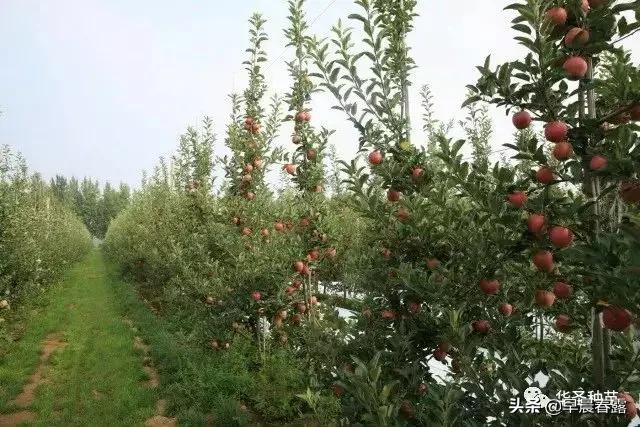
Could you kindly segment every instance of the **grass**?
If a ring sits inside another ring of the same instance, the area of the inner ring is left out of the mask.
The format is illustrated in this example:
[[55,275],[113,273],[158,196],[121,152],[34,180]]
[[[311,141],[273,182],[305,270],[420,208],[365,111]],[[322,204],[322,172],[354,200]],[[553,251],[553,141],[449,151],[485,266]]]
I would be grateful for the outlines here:
[[101,254],[94,250],[86,259],[71,270],[60,284],[53,287],[45,298],[47,305],[31,309],[24,317],[25,331],[20,340],[11,346],[0,361],[0,412],[9,413],[17,409],[10,402],[21,390],[38,365],[42,342],[49,334],[57,333],[67,344],[55,352],[49,360],[44,382],[38,387],[31,410],[37,414],[37,425],[120,425],[125,426],[140,425],[155,412],[156,392],[141,386],[146,377],[142,367],[142,356],[133,347],[134,332],[124,323],[122,301],[114,295]]
[[[40,363],[39,358],[43,340],[51,333],[59,334],[66,345],[54,352],[49,360],[44,382],[37,388],[34,402],[30,409],[38,416],[34,425],[51,426],[128,426],[141,425],[154,414],[157,399],[164,399],[168,402],[167,416],[177,417],[180,426],[203,426],[209,424],[230,426],[265,425],[260,416],[274,420],[295,419],[299,403],[292,393],[302,390],[302,372],[290,369],[295,361],[276,351],[268,361],[259,361],[250,338],[235,340],[230,350],[217,352],[181,333],[181,329],[172,316],[158,317],[143,303],[134,286],[121,280],[116,269],[106,263],[97,249],[71,270],[59,284],[51,287],[41,299],[15,313],[13,321],[23,329],[20,339],[10,344],[0,359],[0,413],[11,413],[19,409],[10,403],[20,392]],[[133,347],[134,336],[140,336],[149,347],[149,353],[160,376],[162,386],[153,390],[144,387],[143,355]],[[246,408],[254,408],[260,415]]]

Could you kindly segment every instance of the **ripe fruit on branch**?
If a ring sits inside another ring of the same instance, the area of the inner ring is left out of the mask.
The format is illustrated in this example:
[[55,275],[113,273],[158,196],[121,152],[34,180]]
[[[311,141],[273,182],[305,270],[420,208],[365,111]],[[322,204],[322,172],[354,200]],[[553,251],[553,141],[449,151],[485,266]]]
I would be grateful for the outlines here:
[[256,196],[255,193],[251,192],[247,192],[246,194],[245,192],[245,198],[250,201],[255,199]]
[[567,10],[561,7],[552,7],[546,11],[546,16],[553,24],[557,26],[561,26],[565,24],[568,18]]
[[510,317],[513,311],[513,307],[511,304],[507,303],[504,303],[499,306],[499,312],[505,316]]
[[565,141],[556,144],[552,152],[553,155],[557,160],[562,161],[566,160],[573,155],[573,148],[571,144]]
[[625,401],[625,415],[629,418],[635,418],[638,412],[638,409],[635,403],[635,401],[631,395],[625,392],[620,392],[617,396],[619,400]]
[[414,405],[408,400],[405,400],[401,403],[399,411],[402,416],[408,419],[412,419],[415,418],[416,412]]
[[302,314],[304,314],[305,313],[307,309],[306,304],[302,303],[298,303],[296,307],[297,307],[297,311]]
[[264,162],[261,158],[257,158],[252,161],[253,166],[257,169],[262,169],[263,165],[264,167]]
[[490,328],[490,322],[486,320],[477,320],[472,322],[472,328],[474,332],[481,333],[483,334],[489,332]]
[[242,231],[242,235],[247,236],[251,235],[252,233],[252,232],[251,228],[247,227],[243,227],[241,233]]
[[568,315],[562,314],[560,314],[556,316],[555,321],[555,329],[560,332],[567,333],[570,329],[570,319]]
[[533,263],[538,269],[540,271],[549,273],[553,271],[554,264],[553,259],[553,255],[551,251],[545,250],[540,250],[533,255]]
[[572,80],[577,80],[581,79],[585,77],[588,69],[588,65],[585,59],[581,57],[576,56],[572,56],[565,60],[563,67],[566,73],[568,78]]
[[268,237],[270,234],[269,230],[265,228],[261,230],[261,235],[264,237]]
[[605,327],[611,330],[618,331],[622,331],[626,329],[631,324],[632,318],[631,313],[626,309],[614,306],[608,306],[603,310],[602,315],[602,319]]
[[597,8],[609,2],[607,1],[609,0],[588,0],[588,3],[591,8]]
[[440,267],[441,263],[438,259],[432,258],[427,260],[427,268],[432,271],[437,269]]
[[417,314],[420,313],[421,309],[421,304],[417,302],[410,302],[408,305],[408,311],[413,314]]
[[232,221],[234,225],[239,225],[241,222],[240,218],[236,217],[233,217]]
[[252,176],[249,174],[247,174],[242,176],[242,180],[244,183],[248,183],[252,181]]
[[386,320],[390,320],[394,319],[396,315],[394,310],[386,309],[384,310],[383,310],[381,314],[382,318]]
[[564,38],[564,42],[567,47],[574,48],[578,48],[583,46],[587,44],[589,40],[590,36],[589,31],[585,29],[577,27],[572,27],[567,33]]
[[423,178],[424,174],[424,169],[420,167],[417,167],[413,168],[411,173],[413,182],[417,182],[419,181]]
[[292,136],[292,143],[296,144],[297,145],[301,143],[301,138],[298,134]]
[[517,208],[523,208],[528,199],[528,197],[526,193],[520,191],[516,191],[512,193],[507,197],[508,202],[513,206]]
[[[209,296],[207,296],[205,300],[206,304],[209,305],[213,305],[215,303],[215,299],[213,297]],[[2,306],[2,302],[0,302],[0,308],[4,308]]]
[[314,249],[314,250],[309,251],[308,255],[308,259],[312,261],[314,261],[318,259],[320,254],[319,255],[319,251]]
[[384,158],[382,154],[379,150],[376,150],[371,152],[368,156],[369,163],[373,165],[380,165],[383,161]]
[[284,230],[285,229],[285,225],[281,222],[276,222],[274,226],[275,230],[280,232]]
[[515,113],[512,118],[512,122],[515,127],[520,130],[525,129],[529,127],[532,121],[531,115],[526,111],[520,111]]
[[402,222],[403,222],[407,221],[410,217],[411,215],[409,211],[405,208],[400,208],[396,213],[396,217]]
[[284,170],[290,175],[294,175],[296,172],[297,166],[294,164],[286,164],[285,166],[284,164],[283,170]]
[[249,174],[254,171],[254,166],[252,164],[248,164],[246,165],[245,165],[244,169],[243,169],[245,173]]
[[640,203],[640,181],[628,181],[621,183],[619,194],[623,201],[627,203]]
[[449,353],[451,349],[451,347],[449,343],[445,341],[441,342],[437,345],[437,347],[438,349],[443,351],[447,353]]
[[310,121],[311,117],[311,114],[307,111],[301,111],[296,114],[295,120],[299,122],[306,122]]
[[497,280],[486,280],[486,279],[480,281],[480,290],[487,295],[493,295],[497,294],[500,288],[500,282]]
[[591,170],[595,171],[596,170],[600,170],[604,168],[608,165],[608,160],[606,157],[599,155],[595,155],[597,156],[593,156],[591,160],[589,165]]
[[534,213],[529,216],[527,221],[528,225],[528,229],[531,233],[536,234],[540,233],[544,229],[545,223],[545,218],[544,214],[540,213]]
[[553,226],[549,231],[549,238],[552,244],[560,248],[565,248],[571,245],[573,238],[573,234],[571,230],[565,227],[561,226]]
[[299,314],[294,314],[291,318],[291,322],[295,324],[295,325],[299,325],[301,323],[302,319],[301,315]]
[[446,360],[447,354],[447,352],[440,349],[436,349],[433,353],[433,357],[438,361],[442,362]]
[[420,383],[417,387],[416,391],[418,395],[422,395],[426,394],[427,390],[427,385],[424,383]]
[[561,121],[554,121],[546,124],[544,129],[545,137],[550,142],[558,143],[566,140],[568,135],[568,128],[567,124]]
[[582,11],[586,14],[590,9],[590,4],[588,0],[582,0],[581,3],[581,7]]
[[568,299],[572,294],[573,290],[572,286],[566,283],[562,282],[555,282],[553,288],[553,292],[558,298],[563,299]]
[[306,151],[306,156],[309,161],[314,161],[317,157],[317,151],[314,149],[310,149]]
[[259,291],[255,291],[251,294],[251,298],[255,301],[260,301],[262,297],[261,293]]
[[333,394],[338,398],[342,397],[344,395],[345,391],[343,387],[338,384],[333,384],[332,387]]
[[536,173],[536,179],[539,183],[543,184],[548,185],[554,182],[554,173],[552,169],[546,166],[541,166]]
[[327,248],[325,252],[326,256],[329,258],[334,258],[337,256],[337,252],[336,248]]
[[397,191],[398,190],[389,189],[387,193],[387,197],[388,201],[392,202],[396,202],[400,200],[401,196],[401,192]]
[[556,296],[553,292],[545,290],[537,290],[535,297],[536,304],[540,307],[548,307],[552,306],[555,301]]
[[302,261],[297,261],[295,262],[294,263],[294,271],[296,271],[298,273],[303,273],[305,267],[305,263]]

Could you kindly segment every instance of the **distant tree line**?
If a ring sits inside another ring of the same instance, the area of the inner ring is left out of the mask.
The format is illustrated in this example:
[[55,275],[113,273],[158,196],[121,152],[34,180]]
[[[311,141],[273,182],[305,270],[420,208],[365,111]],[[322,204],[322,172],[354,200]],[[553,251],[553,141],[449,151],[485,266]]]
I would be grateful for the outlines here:
[[122,183],[116,188],[107,182],[102,189],[97,181],[85,178],[81,181],[74,177],[69,178],[58,175],[51,180],[50,186],[53,193],[61,203],[69,208],[81,218],[92,235],[99,238],[103,238],[112,219],[129,204],[131,191],[128,185]]

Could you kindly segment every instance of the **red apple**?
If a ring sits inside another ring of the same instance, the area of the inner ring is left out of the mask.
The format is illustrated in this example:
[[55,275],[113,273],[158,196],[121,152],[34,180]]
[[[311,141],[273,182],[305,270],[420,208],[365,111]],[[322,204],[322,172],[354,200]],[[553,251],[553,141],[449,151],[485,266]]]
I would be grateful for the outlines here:
[[555,282],[553,288],[553,292],[558,298],[563,299],[567,299],[571,297],[573,290],[572,286],[566,283],[562,282]]
[[307,309],[306,304],[305,304],[301,302],[296,305],[298,313],[304,314],[305,313]]
[[251,298],[255,301],[257,301],[261,300],[262,295],[261,294],[259,291],[255,291],[251,294]]
[[517,208],[523,208],[528,199],[528,197],[526,193],[520,191],[516,191],[512,193],[507,197],[508,202],[513,206]]
[[410,212],[405,208],[401,208],[397,211],[396,216],[401,222],[407,221],[410,217]]
[[305,267],[305,263],[302,261],[297,261],[295,262],[294,263],[294,271],[296,271],[298,273],[303,273]]
[[416,412],[414,405],[408,400],[404,400],[401,404],[399,410],[400,414],[404,417],[408,419],[412,419],[415,418]]
[[562,7],[552,7],[546,11],[546,16],[553,24],[557,26],[561,26],[565,24],[568,18],[567,10]]
[[245,173],[249,174],[254,171],[254,166],[252,164],[248,164],[246,165],[245,165],[244,169],[243,169]]
[[533,255],[533,264],[537,267],[539,271],[547,272],[549,273],[553,271],[554,266],[553,255],[551,251],[545,250],[540,250]]
[[294,175],[296,172],[297,166],[294,164],[287,164],[282,168],[290,175]]
[[581,57],[576,56],[572,56],[565,60],[563,67],[566,73],[568,78],[572,80],[578,80],[585,77],[588,69],[588,65],[585,59]]
[[556,143],[561,142],[566,140],[568,135],[568,128],[567,124],[561,121],[554,121],[546,124],[544,129],[545,137],[548,141]]
[[241,231],[244,236],[248,236],[252,234],[252,232],[251,228],[247,227],[242,228],[242,231]]
[[421,180],[423,178],[424,174],[424,169],[420,167],[416,167],[414,168],[413,168],[411,173],[412,177],[412,180],[417,181]]
[[565,227],[561,226],[553,226],[549,231],[549,238],[552,244],[560,248],[565,248],[571,245],[573,238],[573,234],[571,230]]
[[427,268],[432,271],[437,269],[440,267],[441,263],[438,259],[432,258],[427,260]]
[[564,38],[564,42],[567,47],[574,48],[578,48],[583,46],[587,44],[589,40],[590,36],[589,31],[585,29],[578,27],[572,27],[567,33]]
[[256,196],[255,193],[251,192],[248,192],[245,194],[245,198],[248,200],[254,200]]
[[618,331],[622,331],[626,329],[631,323],[632,319],[631,313],[626,309],[614,306],[608,306],[603,310],[602,315],[603,322],[605,327],[611,330]]
[[625,413],[628,418],[635,418],[638,412],[638,409],[635,403],[635,401],[631,395],[625,392],[619,392],[617,398],[625,402]]
[[570,329],[570,317],[564,314],[560,314],[556,316],[555,321],[555,329],[560,332],[567,333]]
[[256,169],[262,169],[263,165],[264,167],[264,162],[261,158],[257,158],[252,161],[253,165]]
[[474,332],[481,333],[483,334],[489,332],[490,328],[490,322],[486,320],[477,320],[472,322],[472,328]]
[[310,149],[306,151],[306,156],[308,160],[313,161],[317,158],[317,151],[314,149]]
[[527,221],[528,225],[528,229],[531,233],[536,234],[540,233],[544,229],[545,223],[545,218],[544,214],[540,213],[534,213],[529,216]]
[[585,14],[589,12],[590,8],[590,5],[589,0],[582,0],[581,3],[581,8],[582,10]]
[[635,203],[640,203],[640,181],[628,181],[621,183],[619,194],[623,201],[630,204]]
[[382,154],[379,150],[373,150],[368,156],[369,163],[373,165],[380,165],[383,161],[384,158]]
[[277,222],[274,227],[276,231],[282,232],[285,228],[285,225],[281,222]]
[[553,155],[557,160],[562,161],[566,160],[573,155],[573,148],[571,144],[563,141],[556,144],[552,152]]
[[554,173],[552,169],[548,167],[544,166],[541,166],[536,173],[536,178],[539,183],[547,185],[553,183],[554,179]]
[[605,157],[600,155],[596,155],[591,158],[590,163],[589,165],[591,170],[600,170],[608,166],[608,159]]
[[499,307],[499,312],[505,316],[511,316],[511,315],[513,311],[513,307],[511,304],[507,303],[502,303]]
[[396,202],[400,200],[401,196],[401,192],[397,191],[398,190],[389,189],[387,193],[387,197],[388,201],[392,202]]
[[337,397],[340,398],[344,395],[345,391],[343,387],[338,384],[333,384],[332,387],[333,394]]
[[296,134],[295,133],[292,137],[292,143],[296,144],[296,145],[300,144],[302,140],[300,136]]
[[381,314],[382,318],[387,320],[391,320],[395,318],[395,311],[388,309],[384,309]]
[[500,288],[500,282],[497,280],[487,280],[485,279],[480,281],[480,287],[483,293],[487,295],[493,295],[497,294]]
[[525,129],[529,127],[532,121],[531,115],[526,111],[520,111],[515,113],[512,118],[512,122],[515,127],[520,130]]
[[336,248],[327,248],[325,252],[326,256],[333,259],[334,258],[337,256],[337,252]]
[[417,314],[420,313],[421,309],[421,304],[417,302],[410,302],[408,305],[408,311],[413,314]]
[[449,342],[443,341],[444,342],[440,342],[437,346],[438,349],[446,353],[449,353],[451,349],[451,346]]
[[436,349],[433,353],[433,357],[438,361],[442,362],[446,360],[447,354],[448,353],[440,349]]
[[422,395],[426,394],[427,390],[427,385],[424,383],[420,383],[417,387],[416,392],[418,393],[416,394]]
[[536,304],[540,307],[549,307],[553,305],[556,297],[554,293],[550,291],[544,290],[537,290],[535,297]]
[[268,229],[262,229],[261,231],[261,235],[264,237],[268,237],[270,233]]

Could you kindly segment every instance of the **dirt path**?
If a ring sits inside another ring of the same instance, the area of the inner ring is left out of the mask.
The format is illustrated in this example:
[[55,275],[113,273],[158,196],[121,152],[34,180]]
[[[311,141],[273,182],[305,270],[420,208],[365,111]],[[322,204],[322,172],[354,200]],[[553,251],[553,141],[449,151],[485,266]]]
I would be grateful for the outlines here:
[[0,427],[24,425],[65,426],[107,425],[112,426],[176,426],[176,420],[166,415],[167,402],[160,398],[161,382],[148,345],[140,337],[134,324],[123,319],[122,303],[114,292],[100,254],[95,252],[72,271],[61,285],[52,290],[48,303],[45,308],[36,309],[25,323],[25,334],[4,357],[0,358]]

